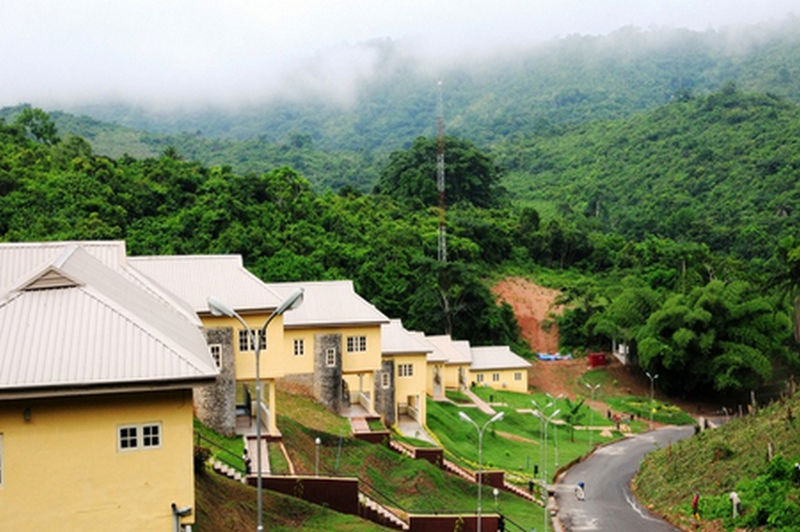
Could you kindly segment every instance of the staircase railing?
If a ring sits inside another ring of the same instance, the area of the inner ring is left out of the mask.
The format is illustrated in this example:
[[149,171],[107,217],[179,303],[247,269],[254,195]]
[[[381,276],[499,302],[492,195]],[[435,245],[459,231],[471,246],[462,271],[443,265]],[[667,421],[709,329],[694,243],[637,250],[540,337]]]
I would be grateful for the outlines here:
[[245,467],[244,462],[241,456],[237,456],[236,454],[215,442],[203,436],[199,433],[195,433],[196,445],[210,448],[215,458],[242,474],[245,475]]

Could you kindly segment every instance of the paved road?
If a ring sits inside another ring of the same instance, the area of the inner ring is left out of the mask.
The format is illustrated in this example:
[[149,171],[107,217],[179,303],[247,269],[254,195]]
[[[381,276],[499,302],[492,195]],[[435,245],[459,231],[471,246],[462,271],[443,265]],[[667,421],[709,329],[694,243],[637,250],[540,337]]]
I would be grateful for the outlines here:
[[[563,477],[557,487],[558,515],[566,530],[576,532],[583,531],[650,532],[679,530],[652,515],[637,503],[629,490],[629,482],[638,469],[642,459],[647,452],[693,435],[692,427],[666,427],[649,433],[638,435],[599,449],[589,459],[572,467]],[[581,503],[574,495],[574,487],[580,480],[586,484],[586,499]]]

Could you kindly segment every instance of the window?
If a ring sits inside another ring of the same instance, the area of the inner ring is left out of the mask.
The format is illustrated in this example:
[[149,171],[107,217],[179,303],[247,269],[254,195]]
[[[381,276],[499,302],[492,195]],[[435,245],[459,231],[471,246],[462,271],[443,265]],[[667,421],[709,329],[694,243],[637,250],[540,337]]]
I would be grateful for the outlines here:
[[381,376],[381,382],[382,388],[386,389],[390,387],[390,374],[387,372],[383,372]]
[[482,383],[484,380],[484,374],[480,373],[481,374],[477,374],[477,381],[478,383]]
[[209,349],[211,356],[217,368],[221,368],[221,350],[222,352],[221,344],[210,344]]
[[[238,331],[239,337],[239,352],[250,351],[255,351],[255,344],[254,346],[253,338],[245,328]],[[257,331],[253,331],[253,333],[258,335],[261,349],[266,348],[266,336],[265,331],[258,329]]]
[[142,448],[156,448],[161,446],[161,423],[148,423],[146,424],[127,425],[118,427],[118,442],[119,450],[127,451],[128,450],[134,450]]
[[293,351],[295,356],[300,356],[304,355],[304,340],[302,339],[294,339],[293,346],[294,344]]
[[515,372],[514,375],[514,380],[518,381],[521,380],[522,380],[522,373],[520,372]]
[[413,376],[413,364],[398,364],[398,377],[409,377]]
[[326,365],[329,367],[334,367],[336,364],[336,350],[332,348],[328,348],[326,351]]
[[498,382],[500,378],[500,374],[498,373],[494,373],[493,372],[492,377],[493,382]]
[[364,352],[367,350],[366,345],[366,336],[347,336],[347,352]]

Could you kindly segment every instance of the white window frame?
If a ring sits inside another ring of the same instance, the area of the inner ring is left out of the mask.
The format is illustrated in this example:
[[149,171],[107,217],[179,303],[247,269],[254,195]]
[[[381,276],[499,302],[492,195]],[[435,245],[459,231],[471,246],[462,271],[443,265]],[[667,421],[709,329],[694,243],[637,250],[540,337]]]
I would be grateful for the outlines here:
[[398,377],[413,377],[413,363],[406,363],[404,364],[398,364],[397,369],[398,367]]
[[492,381],[495,382],[499,382],[500,378],[500,373],[496,372],[492,373]]
[[304,339],[300,338],[293,340],[293,352],[294,356],[304,356]]
[[367,340],[365,335],[360,335],[358,336],[348,336],[346,339],[346,349],[348,353],[366,352],[367,348]]
[[514,375],[514,380],[517,381],[523,380],[522,379],[522,372],[515,372]]
[[255,351],[254,336],[257,335],[259,339],[261,350],[267,349],[266,332],[260,329],[254,330],[252,336],[247,329],[238,329],[238,344],[240,352],[244,352]]
[[478,373],[476,376],[476,380],[479,384],[480,383],[484,382],[484,374],[482,373]]
[[390,386],[391,381],[390,380],[390,373],[388,372],[382,372],[381,377],[381,384],[383,389],[388,389]]
[[[161,422],[148,422],[144,423],[119,425],[117,428],[117,447],[119,452],[128,452],[161,448],[163,443],[163,430]],[[122,430],[135,429],[135,435],[126,437],[126,441],[135,445],[124,447],[122,446]],[[153,445],[152,441],[148,442],[147,440],[153,438],[152,434],[145,435],[145,432],[153,429],[156,428],[157,433],[155,436],[157,443]]]
[[326,358],[325,362],[327,367],[336,367],[336,350],[333,348],[326,348]]
[[222,365],[222,344],[209,344],[209,350],[211,357],[215,364],[218,369],[221,369]]

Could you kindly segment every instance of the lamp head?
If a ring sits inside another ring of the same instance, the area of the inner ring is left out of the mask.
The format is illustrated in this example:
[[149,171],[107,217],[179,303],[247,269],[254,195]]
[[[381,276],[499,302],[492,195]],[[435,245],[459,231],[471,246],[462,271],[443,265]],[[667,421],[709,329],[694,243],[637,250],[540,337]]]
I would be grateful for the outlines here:
[[557,409],[556,411],[552,413],[551,418],[551,419],[557,417],[557,416],[560,412],[560,409]]
[[304,297],[304,289],[301,287],[284,300],[276,310],[275,313],[276,315],[280,315],[289,310],[295,309],[301,305],[303,301]]
[[461,419],[465,421],[472,422],[471,418],[462,411],[459,411],[458,414]]
[[215,316],[235,317],[235,312],[229,307],[224,303],[213,297],[208,297],[207,302],[210,312]]
[[499,412],[489,420],[491,421],[489,422],[495,422],[501,420],[504,416],[504,412]]
[[321,443],[321,440],[318,436],[315,440],[315,444],[318,445],[322,444]]

